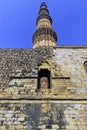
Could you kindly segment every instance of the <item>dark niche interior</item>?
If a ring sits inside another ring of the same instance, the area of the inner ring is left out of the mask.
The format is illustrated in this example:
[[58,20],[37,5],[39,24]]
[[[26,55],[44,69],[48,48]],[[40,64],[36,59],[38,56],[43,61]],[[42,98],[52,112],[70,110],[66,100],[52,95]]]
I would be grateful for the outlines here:
[[41,90],[50,89],[50,75],[51,75],[49,70],[47,69],[42,69],[38,71],[38,79],[37,90]]

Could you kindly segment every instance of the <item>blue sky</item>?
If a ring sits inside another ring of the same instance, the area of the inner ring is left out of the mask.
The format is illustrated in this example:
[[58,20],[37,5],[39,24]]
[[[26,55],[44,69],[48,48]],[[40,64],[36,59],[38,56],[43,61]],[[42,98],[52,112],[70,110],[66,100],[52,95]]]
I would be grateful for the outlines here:
[[87,46],[87,0],[0,0],[0,48],[32,48],[33,44],[32,41],[32,35],[34,32],[36,28],[36,19],[38,15],[38,12],[41,2],[45,1],[47,5],[51,16],[53,20],[53,27],[56,32],[58,36],[58,39],[57,44],[60,46],[64,45],[67,46],[83,46],[83,45]]

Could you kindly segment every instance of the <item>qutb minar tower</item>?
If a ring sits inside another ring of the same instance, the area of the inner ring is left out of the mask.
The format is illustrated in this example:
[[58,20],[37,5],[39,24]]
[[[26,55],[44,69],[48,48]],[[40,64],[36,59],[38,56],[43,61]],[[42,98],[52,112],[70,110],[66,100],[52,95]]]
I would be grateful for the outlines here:
[[38,12],[38,17],[36,21],[37,28],[33,36],[33,44],[34,42],[33,48],[36,48],[41,46],[50,47],[56,46],[57,38],[56,32],[52,29],[52,19],[49,14],[49,11],[45,3],[43,1],[40,7],[39,14]]

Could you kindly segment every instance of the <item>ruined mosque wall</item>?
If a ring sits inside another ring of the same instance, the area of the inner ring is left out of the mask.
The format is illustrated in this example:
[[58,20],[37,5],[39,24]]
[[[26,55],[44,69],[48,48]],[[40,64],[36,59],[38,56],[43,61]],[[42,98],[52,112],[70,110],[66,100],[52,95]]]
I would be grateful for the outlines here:
[[[47,129],[54,130],[58,130],[62,129],[67,130],[87,130],[87,74],[83,65],[83,64],[87,57],[87,48],[79,48],[57,47],[53,49],[52,48],[48,49],[34,49],[30,50],[18,49],[20,50],[12,49],[1,49],[0,52],[0,108],[0,130],[49,130]],[[46,90],[36,91],[37,90],[38,76],[38,69],[40,69],[41,68],[48,68],[51,72],[50,79],[51,77],[51,84],[50,89]]]

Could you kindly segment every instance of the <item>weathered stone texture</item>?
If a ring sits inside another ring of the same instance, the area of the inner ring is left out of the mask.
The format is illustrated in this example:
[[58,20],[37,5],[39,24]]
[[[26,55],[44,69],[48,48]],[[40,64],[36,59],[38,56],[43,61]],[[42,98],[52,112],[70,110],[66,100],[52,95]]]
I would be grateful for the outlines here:
[[8,100],[10,101],[4,100],[6,101],[0,101],[0,130],[61,130],[59,129],[68,130],[87,130],[87,104],[83,101],[78,102],[80,103],[73,101],[38,101],[40,100],[34,101],[28,101],[24,100],[16,101]]
[[[1,80],[0,85],[1,85],[0,90],[0,98],[9,98],[13,99],[17,98],[39,99],[43,98],[48,99],[46,98],[57,99],[87,99],[87,74],[84,68],[83,64],[85,60],[87,57],[87,49],[85,48],[75,49],[77,48],[65,48],[57,47],[53,49],[49,48],[50,49],[42,48],[29,50],[27,49],[15,49],[17,50],[7,49],[3,50],[2,48],[0,51],[1,56],[0,71],[0,76]],[[51,89],[37,92],[36,90],[38,85],[38,70],[42,68],[47,68],[51,71],[50,86]]]
[[80,47],[70,47],[72,48],[67,47],[63,48],[65,47],[58,47],[60,48],[55,48],[54,50],[56,63],[57,63],[61,70],[63,74],[64,75],[70,77],[71,81],[73,84],[72,88],[71,85],[67,85],[67,83],[65,80],[65,87],[66,85],[65,89],[71,92],[71,93],[71,98],[73,98],[72,96],[75,96],[75,98],[81,98],[85,99],[86,98],[87,100],[87,74],[84,68],[84,64],[83,66],[85,60],[87,59],[87,47],[82,48]]
[[34,77],[37,76],[37,72],[38,66],[44,59],[47,59],[52,56],[52,48],[48,49],[44,48],[40,48],[36,49],[0,49],[0,81],[1,81],[0,83],[0,87],[5,87],[7,86],[9,82],[11,77],[23,77],[27,76],[32,77],[30,76]]
[[[87,58],[87,48],[85,47],[80,48],[72,47],[73,48],[67,47],[57,47],[55,48],[46,48],[30,49],[32,50],[26,49],[0,49],[0,130],[61,130],[59,129],[66,130],[87,130],[87,74],[83,65],[84,62]],[[44,68],[49,70],[50,74],[50,88],[48,89],[44,89],[38,90],[38,71]]]

